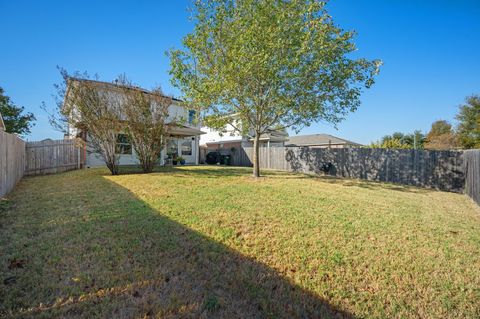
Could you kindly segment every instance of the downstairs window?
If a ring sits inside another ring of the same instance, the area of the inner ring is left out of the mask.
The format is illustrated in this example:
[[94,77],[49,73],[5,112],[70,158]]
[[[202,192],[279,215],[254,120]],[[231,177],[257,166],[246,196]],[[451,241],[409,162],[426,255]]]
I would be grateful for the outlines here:
[[132,155],[132,146],[127,134],[118,134],[117,136],[116,149],[116,154]]

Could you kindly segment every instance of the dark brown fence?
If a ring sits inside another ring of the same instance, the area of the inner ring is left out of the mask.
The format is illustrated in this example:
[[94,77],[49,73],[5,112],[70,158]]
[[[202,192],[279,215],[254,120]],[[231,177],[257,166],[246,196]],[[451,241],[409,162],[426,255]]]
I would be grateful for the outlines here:
[[[260,152],[260,167],[264,168],[306,173],[311,174],[325,174],[334,176],[402,184],[462,193],[465,187],[465,169],[462,151],[397,150],[387,149],[352,148],[336,149],[297,147],[261,147]],[[241,166],[251,166],[253,152],[253,148],[244,148],[248,161],[242,160]]]
[[469,196],[476,202],[480,205],[480,150],[469,150],[464,152],[465,170],[465,193]]
[[45,141],[31,142],[27,142],[25,147],[26,157],[25,175],[39,175],[57,173],[76,169],[80,168],[82,159],[81,154],[81,149],[77,147],[75,140],[43,140]]

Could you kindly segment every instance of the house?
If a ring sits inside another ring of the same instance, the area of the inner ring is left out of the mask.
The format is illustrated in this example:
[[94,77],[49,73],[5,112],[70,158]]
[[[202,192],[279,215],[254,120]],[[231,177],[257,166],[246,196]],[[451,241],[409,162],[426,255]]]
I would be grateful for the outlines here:
[[312,135],[308,135],[290,136],[286,142],[285,140],[285,146],[290,147],[299,147],[322,148],[352,148],[361,147],[364,145],[347,140],[341,138],[326,134],[314,134]]
[[[180,156],[184,158],[187,164],[199,164],[199,136],[204,133],[200,129],[199,125],[194,123],[195,111],[185,108],[182,101],[172,97],[172,103],[168,109],[168,115],[167,124],[178,118],[183,119],[182,124],[178,124],[172,125],[168,131],[169,133],[168,140],[164,148],[161,153],[160,160],[161,165]],[[127,135],[122,132],[118,132],[117,139],[117,147],[120,165],[134,165],[139,163],[135,150],[128,139]],[[86,167],[93,167],[106,165],[100,154],[93,152],[88,146],[89,137],[87,132],[81,130],[75,127],[69,127],[69,138],[81,138],[86,141],[87,146],[84,152],[84,162]],[[114,96],[123,94],[125,87],[114,83],[80,79],[70,79],[69,85],[77,85],[78,83],[87,82],[102,91],[107,91]],[[145,94],[149,94],[153,96],[165,97],[165,96],[137,87],[128,87],[128,89],[137,90]],[[65,102],[69,99],[67,87],[67,93],[65,98]]]
[[[239,149],[245,147],[253,147],[253,140],[251,137],[253,133],[248,136],[243,135],[234,127],[241,128],[241,120],[237,118],[236,119],[234,114],[232,124],[227,124],[223,130],[219,131],[205,126],[200,129],[206,133],[200,137],[200,144],[204,152],[217,151],[224,153],[229,153],[232,149]],[[260,147],[276,147],[283,146],[289,134],[285,131],[279,131],[271,130],[260,136]]]
[[0,114],[0,131],[5,131],[5,126],[1,113]]

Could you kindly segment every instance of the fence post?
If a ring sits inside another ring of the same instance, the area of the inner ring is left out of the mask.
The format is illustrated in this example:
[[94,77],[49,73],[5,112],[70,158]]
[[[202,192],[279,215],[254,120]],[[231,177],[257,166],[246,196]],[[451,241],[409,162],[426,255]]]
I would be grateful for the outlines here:
[[78,146],[77,151],[77,169],[80,169],[81,168],[80,157],[81,156],[80,153],[80,149]]
[[268,155],[267,162],[267,166],[270,170],[271,167],[270,166],[270,156],[271,158],[270,150],[271,152],[270,145],[270,141],[268,141],[267,143],[268,147],[267,145],[268,154],[267,157]]

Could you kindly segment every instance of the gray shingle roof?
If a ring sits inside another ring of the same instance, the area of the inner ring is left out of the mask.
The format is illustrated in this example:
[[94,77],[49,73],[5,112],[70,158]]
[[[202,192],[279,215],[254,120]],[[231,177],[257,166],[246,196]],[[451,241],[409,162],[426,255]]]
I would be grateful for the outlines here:
[[154,95],[158,95],[164,97],[170,97],[173,101],[182,102],[184,102],[183,101],[177,98],[170,96],[153,92],[143,88],[135,86],[128,86],[114,83],[95,80],[89,79],[84,79],[72,77],[71,76],[70,80],[80,82],[88,82],[93,83],[99,85],[103,85],[108,87],[127,88],[134,90],[135,90],[148,94]]
[[312,135],[306,135],[292,136],[287,138],[289,139],[285,142],[285,146],[308,146],[325,145],[329,145],[329,144],[333,145],[346,144],[350,145],[361,146],[361,144],[326,134],[314,134]]

